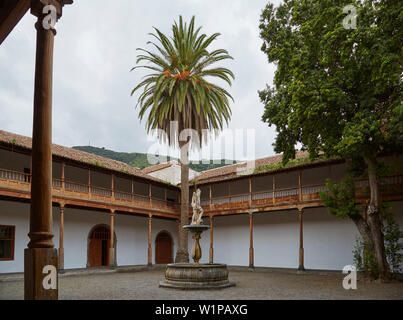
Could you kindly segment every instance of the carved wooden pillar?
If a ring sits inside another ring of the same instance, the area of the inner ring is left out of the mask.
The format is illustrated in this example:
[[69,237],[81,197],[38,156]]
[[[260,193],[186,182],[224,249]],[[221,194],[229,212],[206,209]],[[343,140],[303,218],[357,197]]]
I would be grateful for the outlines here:
[[[31,0],[31,13],[38,18],[35,27],[37,31],[36,48],[33,123],[32,146],[32,170],[31,193],[30,224],[28,248],[24,250],[24,298],[29,300],[48,299],[58,299],[58,280],[57,276],[58,262],[58,253],[54,246],[52,239],[54,235],[52,229],[52,153],[51,149],[52,137],[52,82],[54,37],[57,31],[47,21],[49,9],[55,14],[54,18],[61,18],[63,4],[71,2],[53,0],[48,3],[44,1]],[[51,4],[47,9],[45,4]]]
[[272,198],[273,204],[275,204],[275,184],[276,186],[275,181],[275,176],[274,174],[272,178],[273,178],[272,186],[273,190],[272,193],[273,191]]
[[133,201],[135,200],[134,193],[134,182],[132,178],[131,181],[131,200]]
[[253,213],[251,210],[249,213],[249,223],[250,239],[249,258],[249,267],[252,268],[254,267],[254,257],[253,238]]
[[115,210],[113,209],[111,209],[110,216],[110,233],[109,258],[109,266],[115,266],[115,252],[114,233],[114,224]]
[[305,270],[304,265],[304,257],[303,238],[303,210],[302,208],[298,208],[299,224],[299,265],[298,270]]
[[60,216],[59,235],[59,270],[63,270],[64,268],[64,212],[65,206],[64,208],[64,203],[60,203]]
[[152,253],[151,240],[152,222],[152,216],[153,215],[149,214],[148,221],[148,265],[151,266],[152,264]]
[[210,220],[209,218],[210,226],[210,243],[209,258],[209,262],[211,265],[214,261],[214,257],[213,234],[213,220],[214,216],[212,215],[210,215]]

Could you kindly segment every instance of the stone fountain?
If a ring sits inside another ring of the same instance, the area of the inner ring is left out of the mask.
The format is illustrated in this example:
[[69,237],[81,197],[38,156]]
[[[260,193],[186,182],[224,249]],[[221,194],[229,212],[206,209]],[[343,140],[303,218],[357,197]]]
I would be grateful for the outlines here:
[[187,263],[174,263],[166,265],[165,280],[160,282],[160,287],[192,290],[193,289],[217,289],[235,286],[235,283],[228,280],[228,272],[227,265],[223,264],[199,264],[199,261],[202,256],[202,251],[199,243],[202,232],[209,229],[209,226],[203,225],[202,220],[203,210],[200,205],[200,189],[197,189],[192,198],[192,206],[193,210],[192,223],[183,227],[189,231],[192,235],[193,243],[191,254],[194,262],[193,264]]

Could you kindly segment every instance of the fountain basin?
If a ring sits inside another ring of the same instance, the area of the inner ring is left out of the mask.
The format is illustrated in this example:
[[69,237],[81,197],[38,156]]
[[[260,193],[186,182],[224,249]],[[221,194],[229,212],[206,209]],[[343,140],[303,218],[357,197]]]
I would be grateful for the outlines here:
[[228,280],[228,272],[227,265],[223,264],[200,264],[174,263],[167,265],[165,273],[165,280],[161,281],[159,285],[161,287],[180,289],[217,289],[235,286],[235,283]]

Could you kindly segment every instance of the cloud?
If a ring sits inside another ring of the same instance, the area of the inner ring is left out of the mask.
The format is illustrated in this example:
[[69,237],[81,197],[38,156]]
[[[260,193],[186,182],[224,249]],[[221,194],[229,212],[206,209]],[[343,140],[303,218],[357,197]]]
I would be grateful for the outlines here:
[[[258,27],[260,14],[267,2],[262,0],[247,1],[241,0],[170,0],[137,1],[127,0],[88,0],[77,1],[71,6],[65,7],[63,16],[56,26],[57,32],[55,40],[53,88],[53,142],[68,146],[90,144],[119,151],[135,152],[146,152],[154,142],[148,140],[144,122],[139,122],[135,96],[130,98],[130,91],[145,73],[128,71],[135,65],[137,47],[146,47],[153,25],[169,35],[173,21],[181,14],[187,21],[195,14],[197,25],[203,26],[202,31],[208,34],[218,32],[222,34],[213,46],[227,49],[235,59],[225,64],[236,74],[236,80],[230,90],[236,102],[232,105],[233,116],[228,128],[235,130],[252,128],[256,129],[256,158],[273,154],[272,144],[275,137],[275,131],[262,122],[263,106],[259,100],[257,91],[263,89],[267,83],[272,83],[275,67],[267,63],[266,57],[260,50],[261,42]],[[25,135],[32,135],[32,116],[35,49],[35,18],[28,12],[0,48],[0,128]]]

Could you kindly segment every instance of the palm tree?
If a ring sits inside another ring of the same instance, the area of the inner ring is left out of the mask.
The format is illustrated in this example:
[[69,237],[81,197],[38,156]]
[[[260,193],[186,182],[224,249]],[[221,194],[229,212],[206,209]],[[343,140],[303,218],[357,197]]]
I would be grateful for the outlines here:
[[[229,69],[222,67],[211,67],[216,62],[232,58],[225,49],[220,49],[209,52],[207,48],[220,34],[216,33],[208,37],[204,34],[199,35],[201,27],[195,30],[193,17],[189,25],[183,22],[182,17],[179,16],[179,25],[175,22],[172,28],[173,35],[169,38],[154,27],[155,33],[150,33],[157,41],[150,41],[146,44],[151,44],[156,51],[154,52],[138,48],[142,52],[137,57],[137,66],[132,69],[145,68],[152,71],[133,89],[132,94],[142,87],[143,89],[137,104],[140,108],[139,117],[141,121],[148,110],[148,116],[146,124],[147,132],[156,129],[164,131],[168,135],[158,136],[163,140],[167,139],[170,146],[176,146],[179,142],[181,167],[181,221],[180,244],[176,255],[175,262],[189,262],[187,232],[182,228],[189,223],[189,157],[188,153],[189,145],[201,147],[203,134],[208,130],[221,130],[225,121],[227,125],[231,115],[229,99],[233,99],[225,89],[209,81],[219,78],[231,86],[231,78],[234,79],[234,75]],[[198,135],[198,139],[180,138],[180,133],[187,129],[194,129]],[[143,65],[138,65],[140,62],[147,62]]]

